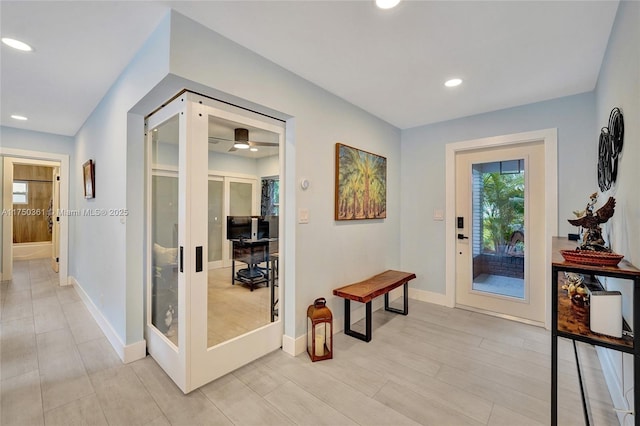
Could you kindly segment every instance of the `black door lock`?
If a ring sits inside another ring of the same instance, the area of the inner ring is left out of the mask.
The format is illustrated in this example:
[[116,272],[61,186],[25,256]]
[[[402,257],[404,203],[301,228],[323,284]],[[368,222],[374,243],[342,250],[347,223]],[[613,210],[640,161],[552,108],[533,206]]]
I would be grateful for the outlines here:
[[470,238],[460,233],[458,234],[457,235],[457,239],[461,240]]

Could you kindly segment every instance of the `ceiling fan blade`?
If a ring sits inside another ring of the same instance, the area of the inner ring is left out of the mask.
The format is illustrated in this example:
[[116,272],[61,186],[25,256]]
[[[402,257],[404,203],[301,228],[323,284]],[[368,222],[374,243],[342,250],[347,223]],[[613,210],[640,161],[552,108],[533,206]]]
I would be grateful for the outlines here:
[[266,142],[252,141],[248,141],[249,145],[254,146],[274,147],[280,146],[279,145],[279,143],[275,142]]
[[229,152],[233,152],[239,150],[233,146],[227,151]]
[[209,136],[208,139],[209,143],[213,143],[215,144],[221,142],[219,141],[230,142],[234,142],[234,141],[230,139],[212,136]]

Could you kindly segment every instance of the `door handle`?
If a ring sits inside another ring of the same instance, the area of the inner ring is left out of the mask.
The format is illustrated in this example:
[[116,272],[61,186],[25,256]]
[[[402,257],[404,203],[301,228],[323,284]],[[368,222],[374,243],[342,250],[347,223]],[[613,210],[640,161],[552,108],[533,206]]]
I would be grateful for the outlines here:
[[457,235],[457,239],[461,240],[470,238],[464,235],[465,234],[458,233]]

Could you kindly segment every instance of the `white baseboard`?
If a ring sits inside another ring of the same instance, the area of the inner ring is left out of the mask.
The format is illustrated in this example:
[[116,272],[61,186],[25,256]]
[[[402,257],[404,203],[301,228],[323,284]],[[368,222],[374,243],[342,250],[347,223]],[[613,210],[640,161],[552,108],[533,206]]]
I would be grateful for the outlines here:
[[146,357],[146,341],[142,340],[126,346],[122,341],[109,322],[89,297],[82,287],[74,277],[69,276],[69,281],[72,285],[106,337],[120,358],[125,363],[129,363]]
[[422,290],[409,287],[409,298],[416,300],[435,304],[444,306],[453,307],[449,305],[448,298],[446,294],[432,292],[430,291]]
[[[611,351],[601,347],[595,347],[602,370],[613,404],[613,406],[621,410],[629,410],[629,404],[625,397],[623,388],[622,379],[616,370],[610,356]],[[633,415],[627,415],[627,423],[623,423],[625,417],[625,413],[617,413],[618,419],[621,425],[628,424],[633,424]]]
[[282,350],[289,355],[296,356],[306,351],[306,344],[307,340],[306,335],[295,338],[285,335],[283,335],[283,341]]

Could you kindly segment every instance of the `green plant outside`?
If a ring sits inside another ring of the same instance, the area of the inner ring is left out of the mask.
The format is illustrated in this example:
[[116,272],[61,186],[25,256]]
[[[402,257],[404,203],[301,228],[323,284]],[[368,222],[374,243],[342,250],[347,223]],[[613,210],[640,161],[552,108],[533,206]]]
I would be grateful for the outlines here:
[[498,254],[503,254],[506,246],[510,239],[513,232],[524,228],[524,173],[504,174],[497,172],[483,173],[482,177],[483,183],[483,200],[482,204],[483,214],[483,252],[492,252]]

